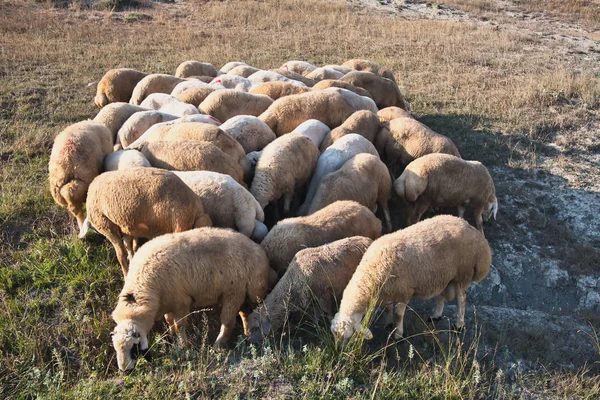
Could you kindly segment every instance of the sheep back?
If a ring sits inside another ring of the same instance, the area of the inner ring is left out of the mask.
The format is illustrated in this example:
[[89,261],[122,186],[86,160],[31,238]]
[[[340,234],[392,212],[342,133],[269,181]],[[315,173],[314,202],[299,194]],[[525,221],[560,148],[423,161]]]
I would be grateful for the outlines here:
[[396,106],[403,109],[407,109],[408,105],[395,82],[391,80],[370,72],[357,71],[353,71],[340,78],[341,81],[347,82],[355,86],[363,88],[370,92],[378,108],[380,109],[392,106]]
[[361,59],[350,59],[342,64],[342,66],[348,67],[354,70],[359,71],[371,72],[380,76],[391,80],[396,83],[395,77],[392,71],[385,67],[373,62],[367,60]]
[[264,112],[274,102],[271,98],[265,95],[257,95],[231,89],[217,90],[208,95],[205,99],[198,107],[203,113],[211,115],[223,122],[227,121],[228,119],[238,115],[245,115],[258,116]]
[[93,120],[103,125],[108,128],[111,134],[113,143],[115,143],[118,136],[118,131],[127,120],[135,113],[143,111],[148,111],[148,109],[135,105],[127,103],[118,102],[116,103],[112,103],[102,108]]
[[276,100],[282,97],[309,92],[312,89],[308,87],[298,86],[293,84],[289,82],[279,81],[275,81],[271,82],[266,82],[258,85],[252,88],[248,93],[259,95],[265,95],[269,97],[274,100]]
[[380,127],[380,122],[376,115],[372,112],[368,110],[361,110],[354,113],[344,121],[344,123],[327,134],[323,140],[320,147],[321,152],[323,152],[336,141],[347,134],[355,133],[364,137],[373,144]]
[[261,120],[258,117],[241,115],[229,119],[220,126],[221,129],[236,139],[243,148],[246,154],[255,151],[260,151],[271,142],[277,138],[269,127]]
[[353,85],[349,83],[339,80],[330,79],[326,79],[320,81],[313,86],[313,90],[324,90],[333,87],[343,88],[344,89],[349,90],[361,96],[368,97],[372,99],[371,93],[364,89]]
[[132,69],[122,68],[108,70],[98,83],[96,95],[94,99],[95,104],[100,108],[104,107],[110,103],[119,102],[128,102],[137,83],[148,74]]
[[148,96],[153,93],[161,93],[170,94],[176,85],[184,81],[186,79],[166,74],[150,74],[139,81],[133,90],[131,98],[129,102],[135,105],[140,105],[146,98]]
[[204,63],[192,60],[188,60],[181,63],[177,68],[175,73],[175,77],[184,78],[195,76],[209,76],[213,77],[217,76],[217,70],[212,64],[208,63]]

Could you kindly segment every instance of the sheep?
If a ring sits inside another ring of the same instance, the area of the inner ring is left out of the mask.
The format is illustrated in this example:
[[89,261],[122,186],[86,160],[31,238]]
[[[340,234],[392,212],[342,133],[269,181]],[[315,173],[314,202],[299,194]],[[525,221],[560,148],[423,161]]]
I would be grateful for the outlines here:
[[316,66],[307,62],[301,61],[289,61],[280,66],[280,69],[288,70],[302,75],[307,76],[311,72],[317,68]]
[[299,212],[301,216],[307,213],[314,196],[321,180],[324,176],[341,168],[344,163],[356,155],[362,153],[367,153],[378,156],[377,151],[373,144],[363,137],[357,134],[348,134],[337,141],[319,156],[316,168],[309,184],[304,204],[300,207]]
[[328,126],[321,122],[315,119],[311,119],[304,122],[294,129],[291,133],[297,133],[306,136],[318,147],[320,146],[325,136],[331,131]]
[[270,71],[265,71],[261,70],[256,72],[248,77],[248,79],[255,83],[261,83],[275,81],[283,81],[291,83],[298,86],[306,86],[304,83],[299,81],[288,78],[280,74]]
[[191,81],[197,81],[195,80],[201,81],[208,84],[209,83],[216,77],[211,76],[201,75],[192,75],[194,76],[187,77],[186,80]]
[[254,94],[259,94],[266,95],[275,100],[286,96],[305,93],[311,91],[311,88],[302,86],[298,86],[288,82],[278,81],[274,81],[272,82],[268,82],[257,85],[250,90],[249,93]]
[[126,278],[112,317],[117,325],[113,331],[112,342],[117,354],[117,362],[120,370],[125,371],[134,368],[136,361],[132,354],[133,347],[138,345],[143,353],[148,349],[148,334],[154,323],[164,315],[172,333],[178,333],[182,343],[186,342],[185,319],[191,309],[220,305],[221,330],[215,342],[215,347],[225,347],[231,336],[237,313],[245,323],[245,314],[239,310],[247,299],[250,304],[256,304],[266,296],[271,270],[266,256],[260,247],[242,234],[227,229],[213,228],[202,228],[162,236],[148,242],[133,256],[130,272]]
[[320,81],[313,86],[313,90],[323,90],[327,89],[331,87],[336,87],[349,90],[361,96],[368,97],[372,99],[371,93],[364,89],[353,85],[349,83],[338,80],[330,79],[326,79]]
[[189,140],[172,140],[170,141],[160,141],[144,143],[138,149],[148,160],[153,167],[170,170],[189,171],[194,171],[205,170],[217,172],[232,176],[238,183],[242,183],[244,172],[239,163],[235,161],[212,143]]
[[375,145],[382,159],[386,160],[389,167],[399,163],[404,167],[414,160],[427,154],[434,153],[442,153],[454,155],[460,157],[459,151],[451,140],[445,136],[437,133],[418,121],[412,118],[396,118],[386,123],[383,123],[375,139]]
[[275,135],[265,123],[257,117],[251,116],[241,115],[230,118],[220,126],[222,130],[230,135],[238,141],[246,153],[263,150],[262,149],[277,138]]
[[458,304],[458,316],[455,326],[460,329],[464,326],[464,317],[466,301],[466,291],[470,283],[481,281],[488,273],[491,262],[491,254],[489,245],[483,235],[462,219],[453,216],[443,215],[426,220],[410,227],[384,236],[372,243],[364,255],[343,294],[339,311],[335,316],[331,324],[331,330],[337,338],[349,339],[355,330],[362,332],[368,340],[373,337],[369,329],[361,327],[361,322],[372,299],[379,305],[394,305],[396,325],[393,338],[400,339],[403,335],[403,318],[407,304],[412,297],[427,298],[438,296],[435,310],[432,319],[436,320],[441,317],[445,300],[451,301],[456,295]]
[[124,170],[139,167],[151,167],[151,165],[143,154],[136,150],[119,150],[109,154],[104,161],[104,170],[107,171]]
[[303,122],[309,119],[316,119],[324,123],[330,128],[334,128],[342,124],[352,113],[356,111],[343,95],[334,92],[322,91],[313,91],[302,94],[286,96],[275,101],[259,118],[267,124],[278,137],[292,131]]
[[367,60],[359,59],[352,59],[343,63],[342,66],[351,68],[353,70],[360,71],[364,71],[374,73],[380,76],[392,80],[393,82],[397,82],[393,73],[393,72],[386,68],[376,63]]
[[263,240],[261,244],[270,261],[271,267],[281,276],[285,271],[296,253],[305,248],[315,247],[348,237],[357,236],[362,236],[375,239],[381,235],[381,221],[367,208],[353,201],[338,201],[309,216],[290,218],[279,221],[271,230]]
[[392,226],[388,203],[391,196],[392,180],[386,165],[376,156],[365,153],[361,153],[346,161],[340,169],[330,173],[321,179],[307,213],[312,214],[332,203],[339,200],[354,200],[375,212],[378,205],[383,209],[387,232],[392,232]]
[[264,223],[264,213],[262,208],[253,196],[247,190],[228,175],[207,171],[189,171],[185,172],[173,172],[200,197],[205,210],[212,222],[213,226],[218,227],[237,229],[238,231],[256,241],[260,242],[266,235],[268,230]]
[[216,90],[214,86],[211,85],[206,87],[194,87],[186,89],[180,93],[174,96],[179,100],[185,103],[188,103],[198,107],[201,102],[211,93]]
[[318,149],[308,137],[294,133],[290,133],[279,138],[268,144],[264,149],[256,165],[255,174],[250,187],[250,192],[257,200],[263,209],[270,203],[284,196],[284,213],[289,213],[292,199],[295,190],[305,184],[312,174],[316,166],[319,153]]
[[229,89],[222,89],[214,92],[208,95],[204,101],[199,105],[199,109],[205,114],[211,115],[223,122],[234,116],[241,115],[245,115],[258,116],[264,112],[274,102],[270,97],[263,95],[256,95],[240,91]]
[[211,86],[222,86],[227,89],[233,89],[239,91],[248,92],[257,85],[250,80],[241,76],[231,75],[226,74],[224,75],[220,75],[213,79],[210,83]]
[[327,317],[331,318],[345,288],[366,250],[373,241],[367,237],[354,236],[329,243],[322,246],[304,249],[296,253],[283,277],[260,305],[248,317],[248,328],[251,342],[259,343],[264,335],[277,331],[283,327],[288,317],[288,313],[303,312],[309,308],[313,300],[317,301],[319,308]]
[[410,112],[398,107],[393,106],[391,107],[387,107],[382,109],[377,112],[377,115],[381,123],[389,121],[396,118],[413,118]]
[[175,124],[163,126],[144,135],[130,146],[127,148],[138,149],[145,143],[160,141],[185,140],[208,142],[216,146],[234,160],[238,162],[245,173],[249,173],[250,165],[245,156],[246,154],[243,148],[235,139],[215,125],[202,123],[190,122],[183,122]]
[[141,136],[135,142],[127,147],[134,147],[136,142],[145,140],[144,137],[149,137],[155,135],[157,131],[161,131],[165,130],[165,127],[182,123],[189,122],[201,123],[214,125],[218,126],[222,123],[215,118],[209,115],[201,114],[194,114],[190,115],[187,115],[173,120],[160,123],[153,125]]
[[238,66],[248,66],[248,64],[244,62],[229,62],[222,66],[217,76],[221,75],[226,74],[233,69]]
[[211,226],[210,217],[205,213],[200,198],[173,173],[155,168],[134,168],[130,169],[106,172],[98,176],[90,185],[87,200],[87,218],[92,226],[112,243],[124,275],[128,272],[128,257],[131,258],[136,250],[133,241],[139,238],[151,238],[168,233],[184,231],[196,227]]
[[380,126],[379,120],[375,114],[368,110],[362,110],[354,113],[345,120],[344,123],[327,134],[321,143],[320,151],[323,152],[336,141],[347,134],[354,133],[358,134],[364,137],[368,140],[373,143],[379,130]]
[[190,79],[192,80],[187,80],[176,85],[171,92],[170,95],[176,97],[183,92],[189,89],[196,88],[209,88],[215,90],[222,89],[225,87],[218,85],[212,85],[209,83],[204,82],[200,80],[194,79]]
[[356,93],[346,89],[342,88],[335,87],[331,87],[323,91],[328,92],[333,92],[341,94],[353,107],[355,111],[364,110],[368,110],[376,114],[378,111],[377,105],[375,104],[374,100],[369,97],[365,96],[361,96]]
[[168,94],[160,93],[152,93],[141,103],[141,107],[152,109],[180,117],[187,115],[198,114],[200,113],[197,107],[193,105],[179,101],[177,98]]
[[158,111],[143,111],[141,112],[137,112],[127,119],[118,132],[118,140],[123,148],[128,146],[140,137],[152,126],[158,123],[174,120],[179,117]]
[[304,76],[298,73],[293,72],[286,69],[278,68],[280,69],[272,69],[271,71],[278,74],[290,79],[304,83],[307,87],[312,87],[314,86],[316,82],[315,81]]
[[498,203],[495,193],[494,182],[485,166],[477,161],[467,161],[455,156],[447,154],[434,153],[423,156],[411,162],[406,168],[402,174],[394,183],[394,190],[405,202],[405,212],[408,225],[418,223],[423,213],[431,207],[458,207],[459,217],[464,217],[465,207],[469,206],[473,209],[477,227],[483,235],[483,214],[486,221],[493,215],[495,220],[498,208]]
[[110,131],[103,125],[94,121],[87,120],[69,126],[55,137],[49,161],[49,181],[51,194],[56,203],[65,208],[77,219],[78,229],[82,229],[84,221],[83,203],[85,202],[89,185],[102,171],[104,158],[112,151],[113,142]]
[[241,76],[245,78],[247,78],[254,73],[260,71],[260,69],[247,65],[239,65],[227,72],[228,75],[234,75]]
[[217,70],[212,64],[208,63],[202,63],[197,61],[190,60],[181,63],[176,69],[175,76],[181,78],[186,78],[192,76],[210,76],[214,77],[217,76]]
[[[117,143],[118,131],[127,120],[135,113],[143,111],[148,111],[148,109],[139,106],[121,102],[112,103],[102,108],[93,120],[93,121],[101,124],[108,128],[111,134],[112,139],[112,143]],[[120,146],[120,139],[118,143]]]
[[353,71],[353,69],[349,67],[333,64],[328,64],[330,65],[325,65],[321,68],[327,69],[331,69],[339,72],[345,75],[346,74],[352,71]]
[[94,100],[95,104],[100,108],[104,107],[110,103],[119,102],[128,102],[137,83],[148,74],[133,69],[123,68],[119,68],[117,69],[112,69],[106,72],[97,85],[97,91]]
[[148,75],[138,82],[133,91],[131,98],[129,102],[135,105],[140,105],[151,93],[163,93],[167,94],[171,93],[174,87],[178,84],[185,81],[186,79],[164,74],[152,74]]
[[313,80],[317,82],[327,79],[338,79],[343,78],[344,74],[340,72],[333,69],[317,68],[307,75],[306,77]]
[[409,105],[402,95],[396,83],[391,80],[370,72],[353,71],[340,78],[340,80],[365,89],[370,92],[378,108],[383,108],[392,106],[396,106],[409,111]]

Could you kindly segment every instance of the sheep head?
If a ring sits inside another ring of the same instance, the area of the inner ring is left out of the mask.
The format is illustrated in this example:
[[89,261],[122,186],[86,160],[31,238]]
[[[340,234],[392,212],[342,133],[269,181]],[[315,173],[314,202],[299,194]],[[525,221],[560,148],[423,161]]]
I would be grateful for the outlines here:
[[367,328],[362,326],[363,315],[359,313],[352,314],[349,318],[342,315],[338,312],[332,320],[331,326],[331,330],[337,340],[348,341],[354,332],[359,332],[363,335],[365,339],[369,340],[373,338],[372,332]]
[[248,321],[249,339],[251,343],[256,344],[260,344],[264,336],[268,335],[271,331],[271,325],[268,316],[259,309],[252,313],[248,317]]
[[148,349],[148,342],[147,335],[141,332],[138,326],[133,320],[123,320],[117,325],[112,333],[113,347],[116,349],[118,366],[121,371],[127,371],[133,369],[135,366],[137,357],[140,352],[145,355]]

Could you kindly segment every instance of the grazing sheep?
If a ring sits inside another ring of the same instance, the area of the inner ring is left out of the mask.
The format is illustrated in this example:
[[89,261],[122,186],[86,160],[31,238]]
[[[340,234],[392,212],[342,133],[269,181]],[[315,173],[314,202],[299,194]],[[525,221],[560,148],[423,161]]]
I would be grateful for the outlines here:
[[140,137],[152,126],[158,123],[174,120],[179,117],[158,111],[143,111],[141,112],[137,112],[127,119],[118,132],[118,139],[124,149]]
[[151,167],[151,165],[143,154],[136,150],[120,150],[113,152],[106,157],[104,161],[104,170],[107,171],[124,170],[139,167]]
[[200,197],[206,213],[210,216],[213,226],[235,229],[256,241],[260,242],[266,235],[268,230],[264,223],[264,213],[258,202],[247,190],[228,175],[207,171],[189,171],[185,172],[173,172]]
[[363,71],[370,72],[393,81],[396,82],[395,76],[392,71],[385,67],[373,62],[367,60],[359,59],[351,59],[342,64],[342,66],[350,68],[357,71]]
[[332,87],[325,90],[327,92],[333,92],[341,94],[353,107],[355,111],[364,110],[369,110],[375,114],[379,111],[374,101],[369,97],[365,96],[361,96],[356,93],[346,89],[336,87]]
[[238,162],[234,160],[212,143],[189,140],[172,140],[170,141],[161,141],[144,143],[138,149],[148,160],[153,167],[170,170],[189,171],[197,171],[204,170],[222,173],[232,176],[238,183],[242,183],[244,171]]
[[375,114],[368,110],[362,110],[354,113],[345,120],[343,124],[336,128],[326,135],[321,144],[320,151],[323,152],[336,141],[342,137],[349,134],[354,133],[358,134],[364,137],[368,140],[373,143],[379,130],[380,126],[379,120]]
[[113,142],[109,130],[102,124],[87,120],[69,126],[56,136],[52,149],[49,162],[49,181],[51,194],[56,203],[65,208],[76,218],[80,231],[84,222],[83,204],[86,200],[89,185],[102,171],[104,158],[112,151]]
[[241,76],[245,78],[247,78],[254,73],[260,71],[260,69],[247,65],[239,65],[227,72],[228,75],[234,75]]
[[304,122],[294,129],[291,133],[296,133],[301,134],[308,137],[315,145],[315,146],[319,147],[325,136],[331,131],[328,126],[321,122],[315,119],[311,119]]
[[378,156],[377,151],[373,144],[363,137],[357,134],[347,134],[328,148],[319,156],[317,165],[314,173],[311,179],[304,204],[300,207],[299,211],[300,215],[306,215],[321,180],[324,177],[329,173],[333,172],[341,168],[344,163],[356,155],[362,153],[367,153]]
[[210,76],[204,76],[195,75],[185,78],[190,81],[194,81],[197,80],[201,81],[205,83],[209,83],[216,77]]
[[267,124],[278,137],[292,131],[303,122],[309,119],[316,119],[324,123],[332,129],[342,124],[350,115],[356,111],[343,95],[334,92],[324,91],[313,91],[302,94],[286,96],[275,101],[259,118]]
[[454,155],[460,157],[459,151],[451,140],[445,136],[437,133],[418,121],[412,118],[396,118],[386,123],[382,124],[375,141],[375,145],[382,159],[386,161],[389,167],[399,163],[404,166],[416,159],[430,153],[442,153]]
[[299,134],[291,133],[279,138],[268,144],[264,149],[257,163],[254,177],[250,189],[251,194],[255,197],[263,209],[271,202],[275,201],[284,195],[284,212],[289,213],[292,199],[295,190],[305,184],[312,174],[316,166],[319,155],[318,149],[308,137]]
[[176,96],[177,99],[185,103],[188,103],[198,107],[201,102],[211,93],[216,90],[214,86],[211,85],[206,87],[194,87],[186,89],[177,95]]
[[392,106],[396,106],[406,110],[409,110],[409,105],[405,100],[395,82],[391,80],[370,72],[353,71],[340,78],[340,80],[365,89],[370,92],[378,108],[383,108]]
[[282,97],[310,92],[311,88],[302,86],[298,86],[288,82],[278,81],[273,81],[260,84],[252,88],[248,93],[255,94],[260,94],[268,96],[274,100],[276,100]]
[[261,248],[242,234],[227,229],[211,228],[202,228],[179,233],[164,235],[145,244],[133,257],[130,272],[126,278],[112,317],[117,325],[113,331],[112,342],[117,354],[118,368],[123,371],[134,368],[136,361],[132,354],[133,347],[137,345],[144,353],[148,348],[148,334],[154,323],[164,315],[172,333],[179,333],[181,340],[185,341],[185,318],[192,308],[202,308],[220,305],[221,329],[215,343],[215,347],[225,347],[231,336],[235,323],[236,316],[239,312],[245,323],[245,315],[240,310],[245,300],[255,305],[267,295],[269,275],[273,272],[269,267],[268,260]]
[[219,120],[224,122],[233,117],[239,115],[245,115],[258,116],[264,112],[274,102],[270,97],[263,95],[256,95],[240,91],[229,89],[222,89],[214,92],[208,95],[204,101],[199,105],[199,109],[205,114],[211,115]]
[[333,64],[328,64],[330,65],[325,65],[321,68],[327,69],[331,69],[339,72],[345,75],[346,74],[354,70],[350,67]]
[[272,69],[271,71],[290,79],[304,83],[307,87],[312,87],[314,86],[316,82],[315,81],[304,76],[298,73],[293,72],[286,69],[278,68],[280,69]]
[[263,150],[262,149],[277,138],[275,135],[265,123],[257,117],[251,116],[240,115],[229,119],[220,126],[222,130],[230,135],[238,141],[246,153]]
[[185,78],[193,76],[210,76],[214,77],[217,76],[217,70],[212,64],[208,63],[202,63],[197,61],[190,60],[181,63],[177,68],[175,74],[176,77]]
[[283,81],[291,83],[298,86],[306,86],[304,83],[299,81],[288,78],[280,74],[270,71],[266,71],[262,70],[256,72],[248,77],[248,79],[255,83],[260,83],[276,81]]
[[152,93],[141,103],[141,107],[152,109],[180,117],[187,115],[198,114],[200,113],[196,106],[182,102],[175,97],[168,94],[160,93]]
[[316,66],[307,62],[301,61],[288,61],[281,66],[280,69],[288,70],[302,75],[307,76],[311,72],[317,68]]
[[150,94],[157,93],[161,93],[170,94],[176,85],[186,80],[186,79],[164,74],[151,74],[148,75],[138,82],[133,91],[131,98],[129,102],[135,105],[140,105]]
[[466,291],[471,282],[481,281],[487,275],[491,262],[491,254],[489,245],[483,235],[461,218],[445,215],[429,219],[405,229],[384,236],[374,242],[367,250],[343,294],[339,312],[334,316],[330,330],[339,338],[348,339],[356,331],[361,331],[369,340],[372,336],[370,329],[361,327],[361,322],[373,297],[378,305],[395,305],[396,328],[393,336],[398,340],[403,334],[403,319],[406,307],[411,298],[430,298],[439,295],[432,320],[441,317],[445,300],[451,301],[456,295],[458,304],[458,317],[455,325],[458,329],[463,327],[466,301]]
[[106,72],[97,85],[97,91],[94,100],[95,104],[100,108],[104,107],[110,103],[119,102],[128,102],[137,83],[144,78],[147,74],[133,69],[123,68],[113,69]]
[[321,179],[313,199],[308,210],[308,214],[312,214],[332,203],[339,200],[353,200],[375,212],[378,205],[383,209],[387,232],[392,232],[392,227],[388,203],[391,196],[392,181],[388,169],[378,156],[362,153],[351,158],[338,170],[330,173]]
[[132,242],[140,238],[153,238],[167,233],[184,231],[196,227],[211,226],[211,220],[204,211],[200,198],[173,173],[155,168],[135,168],[124,170],[107,172],[100,175],[90,185],[87,200],[88,219],[92,226],[112,243],[125,277],[128,270],[128,259],[126,252],[130,259],[136,250]]
[[393,106],[391,107],[387,107],[382,109],[377,112],[377,115],[381,123],[387,122],[393,119],[398,118],[413,118],[410,112],[398,107]]
[[313,80],[317,82],[322,81],[320,80],[330,79],[334,80],[342,78],[344,74],[340,72],[333,69],[321,68],[317,68],[307,75],[306,77]]
[[304,248],[317,247],[343,238],[355,236],[362,236],[375,239],[381,235],[381,222],[372,212],[365,207],[353,201],[338,201],[306,217],[288,218],[280,221],[274,226],[261,243],[261,245],[269,258],[271,265],[279,275],[283,274],[296,253]]
[[406,168],[400,177],[394,183],[394,190],[405,202],[405,212],[407,220],[407,225],[418,223],[423,213],[431,207],[458,207],[459,217],[464,217],[465,207],[470,206],[473,210],[476,220],[477,227],[483,234],[483,213],[487,222],[492,214],[495,220],[498,207],[494,183],[486,167],[478,161],[467,161],[455,156],[447,154],[434,153],[423,156],[411,162]]
[[[108,128],[111,134],[113,144],[117,142],[118,132],[124,123],[135,113],[143,111],[148,111],[148,109],[127,103],[118,102],[116,103],[112,103],[102,108],[93,120],[93,121],[101,124]],[[120,144],[120,139],[118,143]]]
[[238,91],[249,92],[256,84],[250,80],[241,76],[231,75],[226,74],[224,75],[220,75],[213,79],[210,83],[211,86],[222,86],[227,89],[233,89]]
[[332,87],[336,87],[344,89],[349,90],[361,96],[368,97],[372,99],[371,93],[366,90],[362,88],[357,87],[349,83],[338,80],[330,79],[326,79],[320,81],[313,86],[313,90],[324,90]]
[[203,81],[194,79],[190,79],[180,83],[175,86],[171,92],[170,95],[176,97],[183,92],[189,89],[196,88],[207,88],[215,90],[222,89],[224,87],[217,85],[212,85]]
[[226,74],[234,68],[238,66],[248,66],[248,64],[244,62],[228,62],[220,69],[218,75]]
[[322,246],[301,250],[295,255],[283,277],[256,310],[248,316],[248,327],[251,342],[259,343],[264,335],[280,330],[284,325],[289,313],[304,312],[309,309],[314,299],[318,302],[320,312],[331,318],[340,300],[344,289],[350,280],[362,257],[373,240],[365,237],[355,236],[335,241]]

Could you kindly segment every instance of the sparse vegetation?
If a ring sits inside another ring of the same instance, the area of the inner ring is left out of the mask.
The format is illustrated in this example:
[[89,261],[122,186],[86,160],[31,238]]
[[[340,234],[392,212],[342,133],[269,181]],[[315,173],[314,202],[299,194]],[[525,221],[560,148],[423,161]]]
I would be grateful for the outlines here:
[[[98,237],[83,242],[76,238],[74,221],[52,201],[47,185],[47,165],[53,138],[67,125],[95,116],[94,85],[107,69],[122,66],[155,73],[172,73],[181,61],[192,58],[220,66],[230,60],[243,60],[256,67],[273,68],[290,59],[303,59],[317,64],[338,63],[353,57],[368,58],[393,70],[417,117],[435,130],[452,138],[465,158],[480,160],[489,166],[529,170],[544,168],[539,158],[572,162],[570,153],[557,153],[550,146],[558,135],[577,149],[583,141],[569,133],[587,127],[597,118],[600,104],[600,77],[595,61],[562,53],[538,37],[518,31],[465,22],[434,20],[398,20],[357,10],[341,1],[294,0],[205,2],[193,1],[170,5],[158,3],[139,12],[52,8],[51,4],[11,0],[0,0],[0,267],[0,398],[62,397],[225,398],[293,397],[358,398],[598,398],[600,387],[595,361],[600,355],[584,349],[578,356],[586,368],[565,370],[555,361],[561,349],[543,342],[548,336],[505,331],[512,339],[497,347],[502,338],[475,330],[459,333],[429,328],[410,312],[407,316],[407,331],[416,335],[398,343],[384,341],[368,345],[355,341],[344,347],[336,346],[325,323],[305,322],[258,350],[240,339],[232,350],[220,353],[209,348],[217,331],[211,313],[193,313],[193,346],[182,350],[170,343],[160,324],[151,332],[153,363],[141,363],[131,375],[119,376],[109,334],[113,327],[110,316],[123,280],[111,246]],[[598,262],[597,248],[566,234],[564,226],[552,226],[551,239],[541,235],[553,219],[545,216],[530,228],[541,245],[552,246],[551,254],[575,265],[572,274],[590,271],[583,264]],[[516,6],[537,11],[552,5],[558,19],[566,12],[597,19],[597,1],[520,1]],[[490,241],[511,233],[510,224],[523,223],[523,215],[507,215],[505,221],[488,230]],[[516,354],[530,357],[531,370],[505,365]],[[524,213],[537,207],[533,200],[514,192],[514,196],[532,202],[523,204]],[[590,252],[574,261],[573,245]],[[495,1],[466,2],[486,10]],[[381,326],[377,335],[386,336]]]

